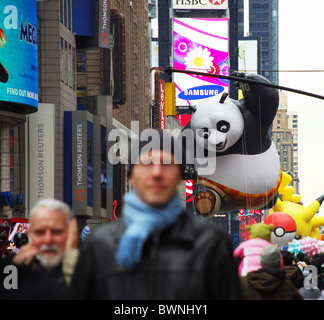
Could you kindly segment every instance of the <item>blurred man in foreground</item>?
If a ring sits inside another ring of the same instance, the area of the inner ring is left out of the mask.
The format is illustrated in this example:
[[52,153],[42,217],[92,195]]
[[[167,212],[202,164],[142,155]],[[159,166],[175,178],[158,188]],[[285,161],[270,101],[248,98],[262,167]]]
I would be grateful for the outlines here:
[[[71,285],[73,299],[80,299],[235,299],[239,299],[240,295],[239,284],[233,260],[231,244],[227,236],[210,223],[185,213],[182,202],[177,190],[182,180],[182,165],[175,160],[174,141],[164,132],[159,132],[158,141],[150,141],[150,148],[145,150],[146,141],[138,141],[139,153],[132,153],[132,160],[129,175],[129,181],[133,189],[124,196],[124,203],[121,220],[102,226],[93,232],[82,245],[79,258]],[[163,142],[167,138],[171,143],[167,148]]]

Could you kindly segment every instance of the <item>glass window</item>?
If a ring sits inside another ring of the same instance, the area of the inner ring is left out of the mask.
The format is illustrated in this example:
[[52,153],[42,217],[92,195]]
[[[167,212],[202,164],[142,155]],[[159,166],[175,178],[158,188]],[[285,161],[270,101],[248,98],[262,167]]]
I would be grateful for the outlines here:
[[79,51],[78,49],[77,54],[77,72],[80,73],[85,73],[86,71],[86,55],[85,51]]
[[75,89],[75,82],[76,77],[75,72],[75,48],[65,40],[61,37],[61,81],[73,89]]

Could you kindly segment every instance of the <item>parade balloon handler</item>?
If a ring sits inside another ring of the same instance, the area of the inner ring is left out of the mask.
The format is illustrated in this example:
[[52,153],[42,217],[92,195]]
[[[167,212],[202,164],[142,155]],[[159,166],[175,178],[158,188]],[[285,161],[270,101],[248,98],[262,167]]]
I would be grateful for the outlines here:
[[58,299],[66,299],[68,296],[68,289],[74,268],[78,255],[78,233],[77,222],[70,208],[64,202],[53,199],[43,199],[37,203],[31,211],[30,216],[30,223],[29,242],[21,246],[19,252],[9,257],[7,261],[3,262],[6,265],[12,265],[17,267],[19,276],[17,286],[17,290],[7,290],[7,294],[23,299],[49,299],[53,298]]
[[[175,158],[174,149],[174,140],[167,132],[151,129],[151,139],[142,140],[142,133],[138,140],[133,141],[129,177],[132,190],[124,196],[124,203],[121,217],[118,221],[100,226],[86,239],[80,249],[80,254],[71,283],[72,298],[77,299],[139,300],[190,299],[240,299],[239,283],[234,263],[231,242],[228,237],[214,225],[201,218],[186,213],[178,193],[178,187],[183,179],[182,166]],[[169,145],[163,144],[163,141],[170,141]]]
[[[7,71],[0,62],[0,82],[6,83],[8,80],[9,76]],[[2,29],[0,27],[0,49],[6,44],[7,40],[4,33]]]

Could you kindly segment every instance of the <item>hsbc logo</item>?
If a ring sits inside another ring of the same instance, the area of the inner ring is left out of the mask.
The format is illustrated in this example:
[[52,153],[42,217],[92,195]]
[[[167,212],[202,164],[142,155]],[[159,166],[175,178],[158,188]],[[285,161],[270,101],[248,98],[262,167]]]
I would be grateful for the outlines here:
[[202,0],[176,0],[176,4],[179,5],[206,5],[208,1]]
[[224,0],[209,0],[210,3],[214,5],[221,5],[226,1]]
[[173,0],[173,9],[217,9],[227,9],[228,7],[228,0]]

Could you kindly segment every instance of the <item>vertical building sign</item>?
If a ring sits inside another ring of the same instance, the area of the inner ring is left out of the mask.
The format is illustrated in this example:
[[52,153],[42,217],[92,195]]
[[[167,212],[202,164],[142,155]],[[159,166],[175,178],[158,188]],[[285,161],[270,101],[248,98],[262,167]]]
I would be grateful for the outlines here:
[[37,111],[38,105],[38,72],[37,49],[37,29],[36,0],[13,0],[9,1],[0,1],[0,101],[2,106],[11,111],[26,114]]
[[64,159],[65,181],[65,200],[72,208],[76,215],[82,215],[93,216],[93,130],[93,117],[88,111],[65,111],[65,134],[64,149],[65,155]]
[[109,48],[110,46],[109,36],[110,34],[110,0],[99,0],[99,13],[98,26],[99,24],[98,30],[99,34],[98,35],[99,43],[99,47],[104,48]]
[[165,94],[165,81],[161,79],[160,80],[160,84],[159,82],[160,88],[160,98],[159,96],[160,102],[160,125],[161,129],[165,129]]
[[38,200],[45,198],[50,198],[54,197],[54,162],[55,126],[55,104],[45,104],[41,103],[39,106],[38,112],[28,116],[26,130],[27,128],[26,136],[28,140],[29,148],[27,163],[28,167],[27,171],[29,176],[27,187],[27,196],[29,208],[32,208]]
[[93,150],[94,146],[93,131],[93,123],[89,121],[87,121],[87,204],[89,207],[93,207],[93,200],[94,200],[93,195],[94,187],[93,189],[93,184],[94,158],[94,154]]

